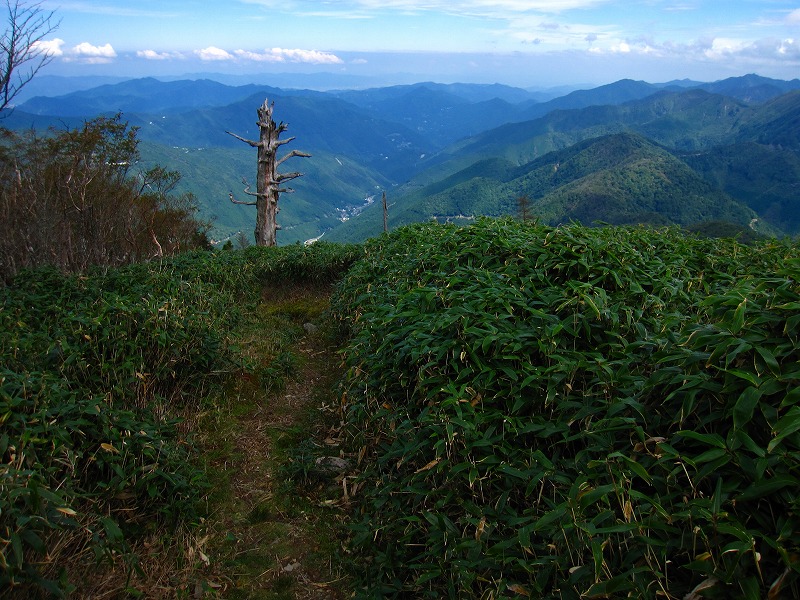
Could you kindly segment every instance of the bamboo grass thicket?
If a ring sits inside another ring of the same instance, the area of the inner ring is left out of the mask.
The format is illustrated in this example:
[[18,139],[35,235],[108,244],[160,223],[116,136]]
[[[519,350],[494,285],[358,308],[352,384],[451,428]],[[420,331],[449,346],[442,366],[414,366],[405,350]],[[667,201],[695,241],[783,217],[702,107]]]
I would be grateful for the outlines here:
[[348,336],[346,389],[354,448],[363,456],[358,481],[360,493],[351,543],[365,597],[503,597],[510,595],[543,598],[624,597],[658,598],[797,597],[800,566],[798,504],[800,444],[800,393],[800,257],[796,243],[772,241],[746,246],[731,240],[699,239],[676,228],[545,226],[508,220],[482,220],[467,228],[427,224],[402,229],[366,243],[364,258],[349,271],[333,300],[334,313]]

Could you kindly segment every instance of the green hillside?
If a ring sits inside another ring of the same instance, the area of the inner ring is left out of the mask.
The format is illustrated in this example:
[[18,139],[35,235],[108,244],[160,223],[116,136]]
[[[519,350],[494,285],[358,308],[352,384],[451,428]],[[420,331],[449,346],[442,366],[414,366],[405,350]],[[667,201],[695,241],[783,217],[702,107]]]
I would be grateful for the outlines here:
[[[344,215],[351,214],[365,204],[367,194],[379,194],[388,182],[375,172],[342,155],[341,157],[320,151],[313,154],[311,158],[295,158],[285,164],[286,168],[303,172],[304,176],[293,182],[294,193],[282,194],[280,204],[279,224],[282,228],[278,235],[280,244],[288,244],[317,237],[323,232],[336,226]],[[251,239],[255,223],[255,207],[238,205],[229,202],[229,192],[239,201],[251,201],[243,192],[243,177],[254,185],[256,169],[256,151],[243,143],[233,148],[212,147],[206,148],[173,147],[143,141],[140,147],[143,164],[166,164],[183,174],[178,191],[194,193],[203,213],[214,219],[214,237],[223,239],[242,231]]]
[[[340,156],[346,156],[386,176],[402,179],[412,173],[419,156],[429,151],[430,147],[422,135],[398,124],[375,118],[354,106],[332,97],[283,96],[269,96],[269,101],[275,104],[275,119],[289,125],[287,136],[296,136],[297,142],[293,147],[312,153],[326,152]],[[210,107],[168,115],[138,113],[126,116],[134,126],[139,126],[141,139],[170,146],[193,147],[241,147],[242,142],[227,134],[228,131],[249,139],[257,139],[256,110],[267,98],[262,92],[224,107]]]
[[[430,171],[421,175],[426,180],[440,177],[443,173],[452,172],[487,156],[498,156],[519,164],[526,163],[554,150],[560,150],[578,142],[600,136],[628,131],[636,132],[658,143],[672,148],[688,150],[706,148],[733,142],[743,121],[752,120],[759,114],[759,107],[751,107],[736,100],[698,90],[679,92],[660,92],[643,99],[616,106],[604,105],[572,110],[557,110],[535,120],[518,123],[510,123],[455,144],[421,164]],[[781,113],[777,109],[774,116],[779,119]]]
[[[581,221],[668,223],[687,225],[707,220],[722,220],[758,228],[771,233],[795,233],[800,215],[797,205],[797,139],[800,134],[800,93],[792,92],[757,106],[697,89],[678,92],[665,91],[618,106],[594,106],[578,110],[558,110],[536,120],[505,125],[453,145],[420,163],[421,170],[411,182],[392,191],[395,201],[389,220],[396,225],[438,217],[460,219],[477,215],[514,214],[516,198],[525,193],[537,203],[536,214],[548,222]],[[380,231],[381,215],[366,210],[359,223],[348,222],[332,233],[330,239],[357,240]],[[648,139],[646,156],[618,161],[620,147],[593,146],[595,140],[616,134],[630,146],[633,132]],[[516,165],[525,172],[509,177]],[[583,153],[578,163],[573,155]],[[746,142],[748,152],[740,154]]]
[[[516,214],[518,197],[525,196],[530,200],[529,215],[551,225],[575,220],[588,224],[598,221],[615,224],[688,225],[706,221],[725,221],[770,232],[775,230],[760,222],[755,212],[713,186],[671,153],[638,135],[623,133],[594,138],[542,157],[518,167],[506,160],[498,158],[480,161],[446,178],[398,197],[390,210],[390,225],[398,226],[431,218],[457,221],[482,215],[493,216]],[[331,239],[356,239],[371,230],[373,236],[379,229],[380,207],[373,207],[354,221],[346,223],[331,233]]]
[[762,144],[777,145],[800,153],[800,91],[794,91],[778,97],[762,105],[741,127],[741,138],[756,141]]
[[681,154],[681,158],[693,169],[717,188],[750,207],[765,221],[791,235],[796,235],[800,230],[800,156],[795,152],[773,145],[758,144],[754,142],[744,142],[707,151]]
[[586,223],[600,221],[615,224],[687,225],[712,220],[719,220],[746,225],[758,217],[755,213],[711,186],[683,162],[643,138],[629,134],[619,134],[585,142],[552,156],[558,162],[543,165],[537,169],[533,187],[529,188],[525,179],[517,183],[517,190],[534,198],[530,191],[538,191],[549,177],[554,188],[532,203],[531,212],[549,223],[576,221]]

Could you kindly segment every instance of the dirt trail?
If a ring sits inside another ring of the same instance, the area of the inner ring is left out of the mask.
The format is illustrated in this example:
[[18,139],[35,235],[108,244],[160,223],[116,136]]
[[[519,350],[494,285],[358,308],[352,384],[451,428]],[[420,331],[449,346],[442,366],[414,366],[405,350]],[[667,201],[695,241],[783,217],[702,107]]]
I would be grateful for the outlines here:
[[[220,512],[210,519],[217,548],[218,593],[224,598],[304,599],[337,600],[350,597],[337,557],[342,553],[344,509],[341,505],[341,475],[324,480],[305,477],[319,454],[334,455],[338,452],[337,432],[342,423],[334,387],[339,375],[339,358],[331,341],[314,327],[307,327],[305,334],[293,343],[292,352],[297,358],[297,371],[287,378],[285,390],[270,395],[266,401],[252,403],[234,418],[229,447],[220,456],[216,466],[223,478],[214,485],[231,491]],[[287,473],[295,475],[291,482],[287,481]]]

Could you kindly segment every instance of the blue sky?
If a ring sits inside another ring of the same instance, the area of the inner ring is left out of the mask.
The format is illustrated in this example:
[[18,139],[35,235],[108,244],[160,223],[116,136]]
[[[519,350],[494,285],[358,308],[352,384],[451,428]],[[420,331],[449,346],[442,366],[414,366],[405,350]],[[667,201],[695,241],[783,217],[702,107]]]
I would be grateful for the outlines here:
[[624,78],[661,82],[685,78],[709,81],[749,73],[785,79],[800,77],[800,0],[791,0],[479,0],[43,0],[41,8],[54,11],[61,26],[44,42],[53,59],[47,74],[141,76],[204,73],[329,73],[403,79],[500,83],[530,87],[585,83],[602,84]]

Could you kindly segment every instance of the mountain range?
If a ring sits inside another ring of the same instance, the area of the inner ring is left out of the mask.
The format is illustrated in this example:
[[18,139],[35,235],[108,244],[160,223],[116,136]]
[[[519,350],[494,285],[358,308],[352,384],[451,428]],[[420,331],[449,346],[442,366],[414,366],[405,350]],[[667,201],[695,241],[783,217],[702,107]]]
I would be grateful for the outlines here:
[[290,89],[261,84],[230,85],[209,79],[164,81],[151,78],[107,82],[62,94],[63,83],[49,95],[31,97],[3,117],[2,125],[9,128],[72,127],[99,115],[122,114],[122,119],[138,129],[142,167],[158,164],[183,174],[180,190],[194,193],[204,216],[213,218],[217,238],[253,230],[254,209],[229,203],[228,194],[240,195],[245,180],[255,175],[255,150],[227,133],[257,139],[256,110],[267,98],[275,104],[275,119],[289,124],[290,146],[313,155],[286,163],[288,170],[301,170],[305,176],[294,182],[295,194],[281,196],[281,244],[319,238],[353,242],[382,232],[383,211],[378,200],[384,191],[389,199],[389,222],[392,227],[424,219],[467,220],[480,215],[516,215],[519,197],[527,199],[531,216],[551,224],[569,221],[693,226],[710,222],[723,222],[770,235],[796,235],[800,230],[800,80],[784,81],[750,75],[710,83],[679,81],[657,84],[627,80],[557,96],[501,85],[423,83],[357,90]]

